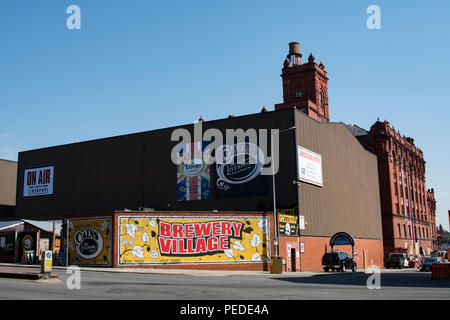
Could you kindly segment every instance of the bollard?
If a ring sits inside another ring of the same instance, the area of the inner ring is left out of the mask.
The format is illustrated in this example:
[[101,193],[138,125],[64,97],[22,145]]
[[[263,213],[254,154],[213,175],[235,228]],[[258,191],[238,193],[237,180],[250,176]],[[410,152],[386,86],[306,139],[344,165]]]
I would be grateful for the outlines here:
[[44,274],[50,274],[52,269],[52,252],[50,251],[45,251],[47,252],[42,252],[41,259],[41,273]]

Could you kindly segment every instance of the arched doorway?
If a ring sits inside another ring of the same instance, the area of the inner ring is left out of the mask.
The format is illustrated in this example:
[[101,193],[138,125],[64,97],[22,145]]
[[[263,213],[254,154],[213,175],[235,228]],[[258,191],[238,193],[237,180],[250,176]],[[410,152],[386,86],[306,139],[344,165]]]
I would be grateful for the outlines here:
[[351,245],[352,247],[352,256],[354,256],[354,248],[355,242],[353,237],[349,234],[345,232],[338,232],[331,237],[330,242],[331,249],[333,250],[334,246],[337,245]]

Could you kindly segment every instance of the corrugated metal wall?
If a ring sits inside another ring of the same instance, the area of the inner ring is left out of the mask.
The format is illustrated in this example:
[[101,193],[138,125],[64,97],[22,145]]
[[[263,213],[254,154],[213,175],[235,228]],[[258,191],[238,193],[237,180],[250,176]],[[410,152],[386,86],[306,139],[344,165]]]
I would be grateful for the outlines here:
[[12,161],[4,160],[0,160],[0,205],[15,205],[16,201],[16,187],[17,167],[17,163]]
[[319,187],[301,182],[299,188],[300,215],[304,215],[307,224],[303,234],[314,236],[330,236],[337,232],[344,231],[358,238],[365,238],[382,239],[380,202],[378,184],[377,157],[365,150],[353,136],[343,123],[320,123],[309,118],[299,111],[295,111],[297,144],[321,155],[322,161],[323,187]]
[[[19,154],[19,176],[17,190],[17,216],[30,218],[59,217],[63,215],[129,209],[137,210],[140,206],[160,210],[209,211],[214,210],[263,211],[272,209],[272,199],[271,176],[267,176],[267,193],[255,196],[240,196],[225,198],[216,198],[214,192],[215,188],[214,173],[215,167],[211,165],[211,198],[205,200],[177,201],[177,166],[171,162],[171,150],[178,143],[171,141],[171,135],[175,128],[184,128],[190,131],[193,139],[193,124],[182,126],[72,144],[23,152]],[[224,133],[226,129],[253,129],[287,128],[293,126],[293,115],[291,110],[283,110],[255,114],[232,118],[203,122],[203,132],[210,128],[216,128]],[[289,135],[285,133],[280,141],[280,157],[283,162],[277,177],[277,203],[282,207],[292,207],[297,203],[295,186],[291,183],[294,179],[295,161],[293,130]],[[54,194],[50,196],[23,198],[23,179],[24,169],[50,165],[54,165]],[[270,142],[270,133],[267,140]]]
[[[226,198],[216,198],[214,192],[214,168],[211,172],[211,199],[177,202],[177,167],[171,162],[170,151],[176,143],[169,140],[174,127],[158,130],[19,153],[19,173],[17,189],[17,216],[33,218],[56,217],[68,214],[84,214],[99,211],[131,209],[135,210],[142,206],[158,210],[207,211],[273,211],[272,178],[268,176],[267,193],[256,196],[241,196]],[[322,155],[324,184],[323,188],[301,183],[299,196],[301,213],[307,222],[303,235],[330,236],[339,231],[345,231],[359,238],[381,239],[381,220],[376,157],[364,149],[343,124],[318,123],[293,108],[226,119],[204,122],[203,132],[209,128],[217,128],[222,131],[228,128],[256,129],[265,128],[287,129],[295,124],[297,144]],[[293,208],[297,203],[297,186],[292,183],[296,175],[294,130],[280,133],[280,169],[276,177],[277,208]],[[23,198],[23,169],[48,165],[55,165],[54,196]],[[193,134],[193,125],[184,126]]]

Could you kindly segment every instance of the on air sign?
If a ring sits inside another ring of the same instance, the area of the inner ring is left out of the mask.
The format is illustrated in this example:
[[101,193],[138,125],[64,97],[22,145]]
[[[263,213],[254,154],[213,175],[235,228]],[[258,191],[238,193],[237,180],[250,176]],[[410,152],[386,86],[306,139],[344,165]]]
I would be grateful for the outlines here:
[[47,167],[33,168],[24,170],[24,178],[23,197],[41,196],[53,194],[54,170],[54,166],[49,166]]
[[298,179],[301,181],[313,184],[321,187],[323,186],[322,169],[322,160],[321,155],[299,146],[297,146],[298,158]]

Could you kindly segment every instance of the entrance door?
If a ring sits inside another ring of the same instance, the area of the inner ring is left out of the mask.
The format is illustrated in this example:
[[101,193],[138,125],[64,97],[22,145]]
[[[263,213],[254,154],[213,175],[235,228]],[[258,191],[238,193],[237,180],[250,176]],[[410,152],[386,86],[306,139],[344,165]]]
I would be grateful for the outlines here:
[[292,272],[296,272],[296,252],[295,248],[291,248],[291,270]]

